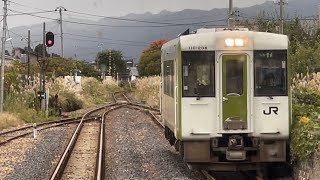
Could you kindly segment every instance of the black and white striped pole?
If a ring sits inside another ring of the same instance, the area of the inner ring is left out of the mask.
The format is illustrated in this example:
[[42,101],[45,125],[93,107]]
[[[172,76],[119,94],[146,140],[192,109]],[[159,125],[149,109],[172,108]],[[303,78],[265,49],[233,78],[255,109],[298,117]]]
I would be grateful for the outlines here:
[[37,136],[37,126],[35,122],[33,125],[33,138],[35,139]]

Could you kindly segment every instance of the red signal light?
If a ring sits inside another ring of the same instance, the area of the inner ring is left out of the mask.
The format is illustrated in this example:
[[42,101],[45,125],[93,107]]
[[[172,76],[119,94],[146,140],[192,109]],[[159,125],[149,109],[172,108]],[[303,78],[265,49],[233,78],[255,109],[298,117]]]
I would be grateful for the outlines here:
[[54,34],[51,32],[47,32],[46,35],[46,46],[49,47],[53,46],[54,44]]
[[47,44],[50,45],[52,44],[52,40],[48,40]]

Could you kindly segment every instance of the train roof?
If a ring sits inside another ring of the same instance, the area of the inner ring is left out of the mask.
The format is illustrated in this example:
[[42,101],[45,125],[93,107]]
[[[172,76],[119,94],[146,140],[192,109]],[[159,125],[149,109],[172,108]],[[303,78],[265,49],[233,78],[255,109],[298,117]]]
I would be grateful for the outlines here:
[[[162,49],[166,49],[179,44],[181,45],[181,51],[196,50],[264,50],[271,49],[275,50],[280,49],[287,49],[289,44],[287,36],[279,34],[264,32],[260,32],[241,30],[226,30],[222,31],[202,31],[199,33],[182,36],[172,40],[163,45]],[[225,46],[225,39],[230,38],[236,39],[237,38],[243,39],[245,43],[243,47],[237,47],[229,48]]]

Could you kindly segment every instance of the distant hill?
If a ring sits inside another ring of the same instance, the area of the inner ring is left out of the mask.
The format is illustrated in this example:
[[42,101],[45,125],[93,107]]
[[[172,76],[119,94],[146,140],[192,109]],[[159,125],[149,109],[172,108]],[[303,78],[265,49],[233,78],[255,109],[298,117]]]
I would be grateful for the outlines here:
[[[188,9],[177,12],[172,12],[164,10],[158,14],[153,14],[149,12],[142,14],[129,14],[119,18],[128,19],[135,19],[137,22],[127,21],[121,21],[113,19],[104,18],[96,21],[81,19],[64,19],[68,21],[80,22],[94,24],[116,26],[127,26],[125,27],[116,27],[92,26],[68,23],[68,22],[63,23],[64,35],[64,51],[66,57],[75,57],[89,61],[94,60],[97,52],[100,51],[99,43],[103,43],[103,49],[107,49],[111,48],[123,51],[125,58],[138,59],[143,49],[153,40],[161,38],[174,38],[180,33],[189,28],[194,30],[200,27],[211,26],[222,26],[226,25],[227,11],[226,7],[221,9],[213,9],[209,11],[201,10]],[[298,0],[291,0],[288,5],[285,5],[285,13],[289,16],[312,16],[317,15],[318,11],[319,0],[308,0],[304,1]],[[244,8],[237,8],[240,12],[241,18],[248,19],[254,19],[259,13],[264,12],[269,15],[276,15],[280,6],[274,5],[273,0],[262,4]],[[51,21],[46,23],[46,30],[53,31],[56,35],[54,47],[49,51],[60,54],[60,34],[58,22]],[[39,41],[33,43],[33,47],[42,42],[41,40],[42,24],[36,24],[30,27],[32,37],[32,41]],[[13,37],[13,46],[26,47],[26,43],[19,38],[14,33],[9,33]],[[13,32],[20,34],[25,37],[27,36],[27,27],[22,26],[9,29]],[[145,26],[143,27],[127,27],[129,26]],[[159,23],[146,23],[149,22],[161,22]],[[137,21],[147,21],[145,22],[139,22]]]

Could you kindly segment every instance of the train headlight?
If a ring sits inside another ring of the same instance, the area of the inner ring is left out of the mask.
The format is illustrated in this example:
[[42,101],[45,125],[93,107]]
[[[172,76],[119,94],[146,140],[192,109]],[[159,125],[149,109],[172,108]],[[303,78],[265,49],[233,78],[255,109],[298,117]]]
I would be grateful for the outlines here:
[[226,39],[225,40],[225,45],[229,47],[233,47],[235,44],[235,43],[234,39],[228,38]]
[[237,46],[235,47],[240,47],[244,46],[244,40],[239,38],[234,39],[232,38],[228,38],[226,39],[225,40],[225,45],[228,47],[232,47]]
[[235,45],[238,46],[244,46],[244,40],[242,39],[235,39]]

